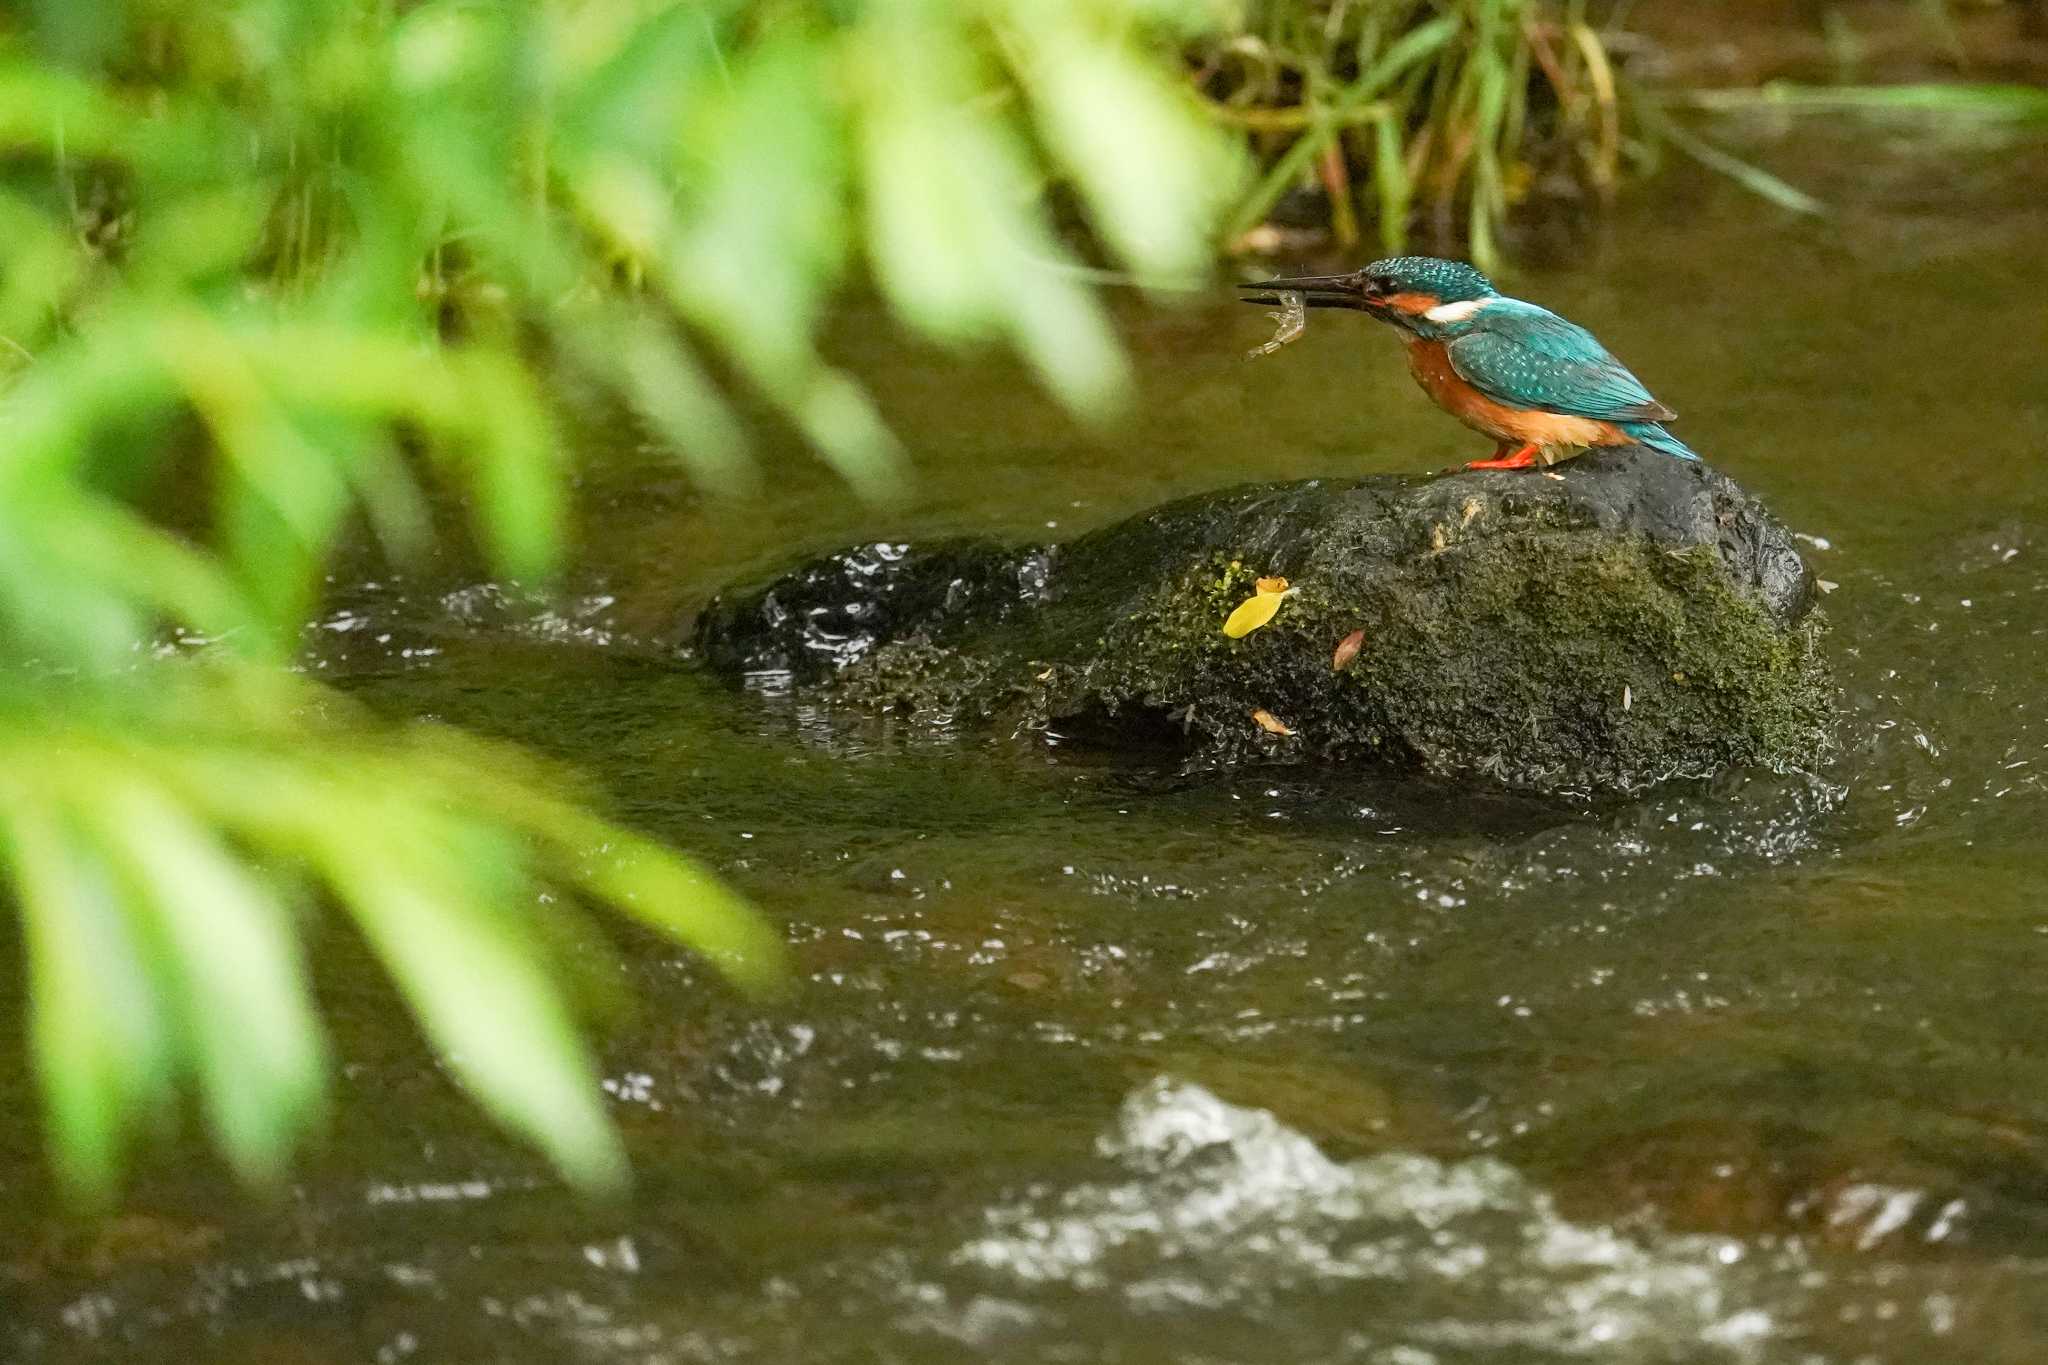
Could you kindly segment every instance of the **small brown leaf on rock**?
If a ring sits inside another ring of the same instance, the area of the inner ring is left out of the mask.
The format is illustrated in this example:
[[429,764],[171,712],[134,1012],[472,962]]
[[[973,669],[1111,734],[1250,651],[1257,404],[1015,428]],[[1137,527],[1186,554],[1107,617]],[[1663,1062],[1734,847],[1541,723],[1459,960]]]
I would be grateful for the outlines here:
[[1252,718],[1262,729],[1268,733],[1280,736],[1292,736],[1295,732],[1265,709],[1259,708],[1252,711]]
[[1335,671],[1342,672],[1351,666],[1359,653],[1364,640],[1364,632],[1361,628],[1350,633],[1337,645],[1333,655],[1332,665]]
[[1276,593],[1285,592],[1289,587],[1289,580],[1283,577],[1275,576],[1259,578],[1255,584],[1256,591],[1260,593]]

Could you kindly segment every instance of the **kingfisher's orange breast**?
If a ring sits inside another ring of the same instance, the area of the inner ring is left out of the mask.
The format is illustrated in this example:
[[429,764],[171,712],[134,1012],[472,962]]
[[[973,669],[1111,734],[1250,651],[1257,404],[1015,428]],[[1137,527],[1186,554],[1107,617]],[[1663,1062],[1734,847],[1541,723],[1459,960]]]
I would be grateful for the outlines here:
[[1628,444],[1631,439],[1611,423],[1557,413],[1507,406],[1487,396],[1457,374],[1442,340],[1407,337],[1408,368],[1418,384],[1438,406],[1464,424],[1500,442],[1527,443],[1547,447],[1560,447]]

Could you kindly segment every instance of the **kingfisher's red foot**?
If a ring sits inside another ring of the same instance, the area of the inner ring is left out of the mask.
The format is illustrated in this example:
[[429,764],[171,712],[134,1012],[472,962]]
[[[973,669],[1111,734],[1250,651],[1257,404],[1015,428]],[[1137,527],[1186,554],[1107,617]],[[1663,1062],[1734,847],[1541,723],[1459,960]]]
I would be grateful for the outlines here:
[[1532,467],[1538,463],[1539,446],[1531,443],[1522,446],[1512,452],[1494,459],[1469,462],[1465,468],[1472,469],[1515,469]]

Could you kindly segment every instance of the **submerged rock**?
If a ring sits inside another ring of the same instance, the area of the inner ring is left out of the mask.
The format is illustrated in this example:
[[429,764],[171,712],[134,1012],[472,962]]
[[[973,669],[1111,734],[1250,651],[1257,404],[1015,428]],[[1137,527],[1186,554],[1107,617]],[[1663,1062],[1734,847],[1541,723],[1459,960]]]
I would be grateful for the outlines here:
[[[821,558],[760,587],[721,596],[701,616],[695,638],[702,659],[733,680],[766,675],[856,707],[958,723],[1007,723],[1099,742],[1158,741],[1183,746],[1198,764],[1270,758],[1366,761],[1445,773],[1484,774],[1523,788],[1629,787],[1733,764],[1812,765],[1831,747],[1832,689],[1809,572],[1787,532],[1749,495],[1718,472],[1635,449],[1597,450],[1545,474],[1492,471],[1251,485],[1180,500],[1063,545],[1016,548],[972,541],[864,546]],[[1220,627],[1260,578],[1277,576],[1294,589],[1270,624],[1233,640]],[[1340,643],[1364,632],[1348,667],[1332,664]]]

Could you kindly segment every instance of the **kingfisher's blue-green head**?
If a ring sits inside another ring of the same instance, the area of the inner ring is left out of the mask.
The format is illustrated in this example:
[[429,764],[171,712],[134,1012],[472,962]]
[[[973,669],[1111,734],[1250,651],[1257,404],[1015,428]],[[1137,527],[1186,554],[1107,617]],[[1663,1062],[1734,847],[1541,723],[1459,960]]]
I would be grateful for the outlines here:
[[1377,292],[1384,300],[1413,295],[1417,304],[1427,299],[1427,307],[1450,303],[1462,303],[1494,297],[1498,292],[1486,276],[1466,262],[1423,256],[1403,256],[1376,261],[1361,270],[1367,292]]
[[1472,310],[1457,305],[1477,305],[1499,293],[1484,275],[1468,263],[1425,256],[1406,256],[1382,259],[1348,275],[1277,278],[1242,286],[1260,293],[1246,301],[1267,302],[1279,291],[1300,292],[1309,307],[1333,307],[1359,310],[1419,333],[1434,334],[1450,321],[1468,319]]

